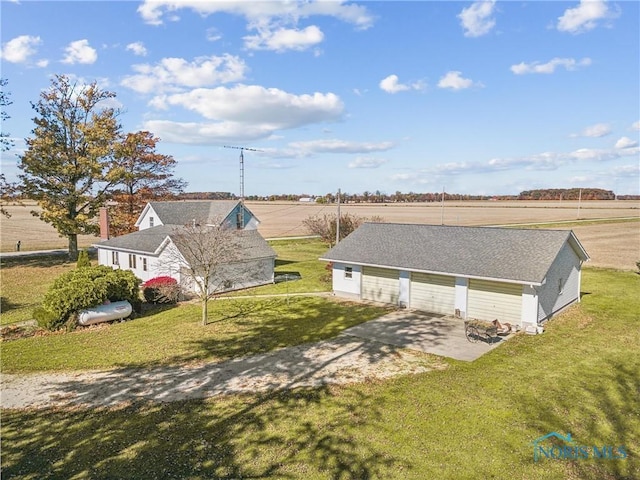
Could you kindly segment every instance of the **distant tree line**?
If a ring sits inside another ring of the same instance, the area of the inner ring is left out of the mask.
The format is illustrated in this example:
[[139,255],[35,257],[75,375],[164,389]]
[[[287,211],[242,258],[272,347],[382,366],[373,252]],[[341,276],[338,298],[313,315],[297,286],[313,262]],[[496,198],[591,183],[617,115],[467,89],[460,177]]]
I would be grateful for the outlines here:
[[[443,192],[411,192],[405,193],[397,191],[393,194],[388,194],[377,191],[373,192],[351,193],[344,192],[340,194],[340,203],[409,203],[418,202],[422,203],[435,202],[446,201],[509,200],[579,200],[613,200],[617,198],[613,191],[595,188],[573,188],[569,189],[540,189],[524,191],[517,195],[472,195]],[[337,193],[330,192],[321,196],[306,194],[274,194],[266,196],[250,195],[244,198],[249,201],[297,201],[304,200],[324,204],[337,203]],[[190,192],[178,194],[178,199],[195,200],[220,199],[237,199],[237,195],[227,192]],[[631,200],[640,199],[639,195],[617,195],[618,200]]]
[[617,197],[613,191],[596,188],[573,188],[569,189],[540,189],[524,191],[517,196],[517,200],[576,200],[580,199],[585,200],[613,200]]

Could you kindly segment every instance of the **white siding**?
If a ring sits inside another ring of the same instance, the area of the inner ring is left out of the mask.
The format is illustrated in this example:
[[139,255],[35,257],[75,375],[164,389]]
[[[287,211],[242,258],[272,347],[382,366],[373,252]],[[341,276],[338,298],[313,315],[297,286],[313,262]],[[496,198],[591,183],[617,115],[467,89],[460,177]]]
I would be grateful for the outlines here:
[[538,309],[538,322],[547,319],[560,309],[578,300],[580,295],[580,271],[581,265],[578,257],[569,243],[566,243],[561,250],[546,275],[544,285],[538,287],[539,308]]
[[411,273],[407,271],[399,271],[399,295],[398,302],[399,306],[404,308],[409,306],[410,302],[411,280]]
[[468,309],[467,313],[468,317],[485,320],[489,320],[498,319],[500,322],[521,323],[523,286],[518,284],[511,284],[499,282],[472,279],[469,281],[468,300]]
[[363,269],[361,295],[362,299],[398,305],[399,297],[399,274],[398,270],[369,267],[364,266]]
[[461,277],[456,277],[455,284],[455,309],[459,311],[460,318],[467,319],[468,301],[468,291],[469,279]]
[[[334,263],[332,270],[332,280],[333,290],[337,295],[345,294],[348,296],[360,296],[361,276],[361,268],[359,265],[355,265],[340,263]],[[349,267],[351,270],[351,275],[349,278],[348,271]]]
[[534,286],[526,285],[523,287],[522,302],[521,326],[524,327],[531,325],[535,326],[538,322],[537,315],[538,317],[538,299],[537,292]]
[[[163,224],[158,216],[151,206],[148,207],[144,213],[144,216],[140,219],[140,223],[138,225],[138,230],[142,230],[150,228],[154,226],[164,225]],[[153,218],[153,225],[151,225],[151,218]]]
[[422,310],[435,313],[448,314],[453,314],[455,309],[455,277],[413,272],[411,276],[411,298],[410,307],[414,309]]

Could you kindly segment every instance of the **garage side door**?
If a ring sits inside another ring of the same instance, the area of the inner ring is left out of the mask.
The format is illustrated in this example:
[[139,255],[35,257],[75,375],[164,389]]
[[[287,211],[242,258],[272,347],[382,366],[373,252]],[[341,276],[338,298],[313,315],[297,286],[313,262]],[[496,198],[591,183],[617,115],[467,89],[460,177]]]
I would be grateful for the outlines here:
[[455,310],[455,278],[447,276],[419,273],[411,273],[411,285],[410,308],[436,313],[447,314],[453,314]]
[[362,277],[362,291],[361,295],[362,299],[385,303],[397,304],[399,295],[399,274],[398,270],[369,267],[364,267]]
[[468,310],[467,315],[472,318],[487,320],[497,319],[502,322],[507,322],[520,324],[521,319],[522,297],[522,285],[470,279],[469,283],[468,298]]

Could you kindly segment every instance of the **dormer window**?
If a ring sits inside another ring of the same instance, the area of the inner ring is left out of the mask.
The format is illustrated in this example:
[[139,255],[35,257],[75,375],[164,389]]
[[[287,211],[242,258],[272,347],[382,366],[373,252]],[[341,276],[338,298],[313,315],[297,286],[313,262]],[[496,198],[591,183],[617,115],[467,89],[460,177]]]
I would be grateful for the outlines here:
[[149,226],[152,227],[154,226],[154,217],[150,216],[152,217],[149,217]]

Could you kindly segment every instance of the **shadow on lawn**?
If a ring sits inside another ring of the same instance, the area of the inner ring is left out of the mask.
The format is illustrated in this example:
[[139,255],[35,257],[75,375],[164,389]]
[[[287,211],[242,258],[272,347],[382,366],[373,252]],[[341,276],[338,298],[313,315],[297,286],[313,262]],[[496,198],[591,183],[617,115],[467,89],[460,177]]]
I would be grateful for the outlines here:
[[411,467],[381,451],[369,442],[353,436],[355,426],[379,422],[383,414],[376,399],[361,393],[350,394],[348,398],[333,396],[328,388],[316,388],[248,397],[240,396],[215,402],[189,401],[154,406],[140,404],[117,409],[79,410],[5,411],[3,415],[3,478],[68,478],[75,477],[103,478],[298,478],[309,470],[322,472],[326,478],[381,478],[390,467],[402,467],[405,472]]
[[[141,393],[142,397],[169,400],[169,395],[182,390],[185,400],[164,404],[138,403],[122,408],[87,410],[5,411],[3,426],[3,478],[50,472],[53,477],[68,478],[81,475],[93,478],[185,478],[192,475],[210,478],[297,478],[310,467],[329,478],[362,478],[383,477],[388,469],[397,467],[406,472],[411,466],[381,451],[370,442],[355,435],[356,429],[381,422],[383,399],[352,390],[334,396],[322,379],[338,370],[332,367],[341,362],[340,368],[347,369],[353,356],[365,356],[373,364],[395,353],[395,348],[342,336],[328,353],[318,353],[313,345],[302,345],[284,355],[260,355],[216,365],[191,368],[167,367],[144,371],[124,369],[109,372],[97,383],[73,379],[58,387],[81,404],[103,401],[106,406],[127,400],[129,393]],[[220,393],[259,392],[264,387],[269,393],[220,397],[214,401],[188,400],[189,396],[214,395]]]
[[[640,463],[637,450],[640,445],[640,420],[636,417],[640,406],[639,394],[640,390],[640,371],[632,364],[615,360],[603,359],[596,371],[580,371],[580,394],[579,399],[572,395],[554,395],[552,400],[540,402],[526,395],[519,399],[531,418],[539,419],[533,423],[542,436],[554,431],[564,435],[571,433],[574,442],[567,446],[586,446],[590,457],[575,460],[553,459],[543,458],[540,463],[559,461],[571,464],[572,478],[601,478],[634,479],[640,471]],[[621,447],[626,451],[626,459],[594,458],[594,445],[600,449],[604,446]],[[562,447],[566,444],[562,442],[551,442],[545,446],[550,448],[552,443]]]

